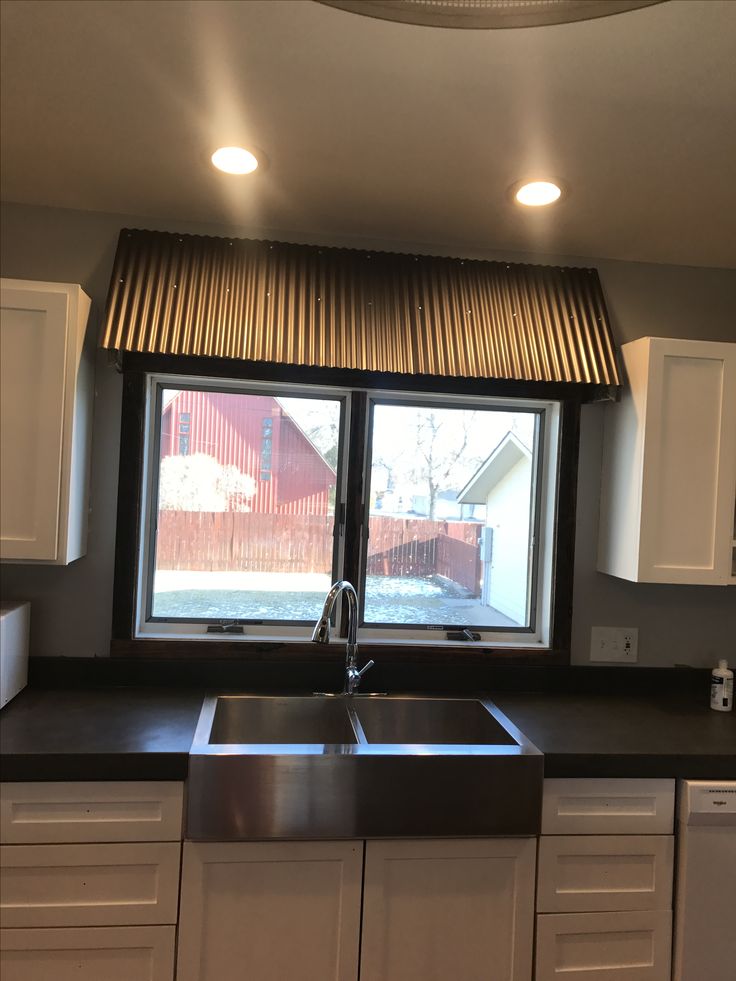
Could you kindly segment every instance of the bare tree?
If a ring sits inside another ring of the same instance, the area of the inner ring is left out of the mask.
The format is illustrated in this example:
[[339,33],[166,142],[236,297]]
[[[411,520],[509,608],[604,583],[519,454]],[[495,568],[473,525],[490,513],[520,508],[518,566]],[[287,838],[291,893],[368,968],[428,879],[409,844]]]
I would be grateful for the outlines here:
[[429,519],[435,519],[438,494],[452,484],[462,483],[470,475],[468,471],[476,468],[481,462],[480,458],[465,458],[471,427],[476,416],[476,412],[462,412],[459,433],[456,425],[451,428],[456,437],[449,445],[444,430],[446,422],[436,411],[418,410],[416,417],[416,426],[417,456],[420,461],[413,474],[415,480],[423,482],[427,488]]

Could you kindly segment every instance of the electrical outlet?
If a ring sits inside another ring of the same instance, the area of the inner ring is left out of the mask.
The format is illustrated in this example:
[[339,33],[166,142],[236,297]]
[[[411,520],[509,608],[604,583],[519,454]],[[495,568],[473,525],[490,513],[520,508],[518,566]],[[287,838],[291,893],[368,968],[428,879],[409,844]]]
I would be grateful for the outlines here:
[[638,627],[597,627],[593,626],[591,632],[591,641],[590,660],[598,662],[613,662],[636,663],[638,658]]

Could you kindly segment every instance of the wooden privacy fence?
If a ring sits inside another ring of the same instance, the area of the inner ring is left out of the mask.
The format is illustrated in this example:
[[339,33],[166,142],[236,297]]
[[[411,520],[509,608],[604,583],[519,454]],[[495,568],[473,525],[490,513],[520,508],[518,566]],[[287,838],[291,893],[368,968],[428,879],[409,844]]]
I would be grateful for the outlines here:
[[[159,513],[156,564],[162,570],[233,571],[295,573],[329,573],[332,564],[333,516],[276,514],[253,512],[192,512],[164,510]],[[482,527],[471,523],[371,516],[367,568],[368,574],[383,576],[424,576],[439,574],[463,586],[474,595],[479,595],[481,569],[478,542]]]

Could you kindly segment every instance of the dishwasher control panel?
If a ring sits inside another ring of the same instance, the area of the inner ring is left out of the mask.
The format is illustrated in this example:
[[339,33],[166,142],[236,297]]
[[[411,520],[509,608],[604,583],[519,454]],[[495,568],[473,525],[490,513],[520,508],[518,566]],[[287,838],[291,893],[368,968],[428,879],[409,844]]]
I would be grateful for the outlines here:
[[680,822],[690,825],[705,824],[736,824],[736,782],[728,781],[685,781],[683,785],[684,792],[681,797]]

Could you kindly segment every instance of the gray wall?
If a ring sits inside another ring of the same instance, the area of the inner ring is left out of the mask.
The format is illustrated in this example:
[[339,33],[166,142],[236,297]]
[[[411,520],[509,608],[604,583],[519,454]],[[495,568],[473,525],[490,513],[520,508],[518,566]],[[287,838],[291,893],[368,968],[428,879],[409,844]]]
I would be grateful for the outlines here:
[[[602,433],[602,406],[591,405],[583,409],[579,482],[572,657],[575,663],[587,663],[591,625],[638,626],[640,664],[663,666],[676,664],[711,665],[717,657],[736,654],[736,590],[725,587],[634,585],[595,572]],[[2,566],[2,596],[32,601],[32,654],[103,657],[109,653],[118,467],[121,380],[102,351],[97,356],[90,537],[88,555],[67,568]],[[472,257],[596,266],[601,274],[617,345],[646,334],[736,341],[736,271],[630,263],[565,256],[522,255],[492,251],[467,253]],[[123,226],[268,238],[265,229],[227,229],[219,227],[7,204],[2,209],[0,272],[7,277],[80,283],[93,300],[91,331],[98,330],[119,229]],[[347,238],[327,243],[303,234],[280,234],[269,235],[284,240],[443,254],[449,250],[408,243],[367,241]]]

